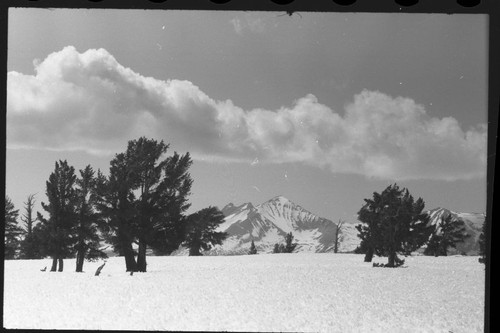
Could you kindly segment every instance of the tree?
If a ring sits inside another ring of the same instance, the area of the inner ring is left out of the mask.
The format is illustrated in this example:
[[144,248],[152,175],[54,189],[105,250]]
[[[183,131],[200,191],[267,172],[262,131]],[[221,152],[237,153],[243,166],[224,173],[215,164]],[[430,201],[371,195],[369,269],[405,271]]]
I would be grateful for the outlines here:
[[427,246],[424,251],[424,255],[432,256],[430,255],[432,255],[436,257],[443,255],[441,251],[441,247],[440,244],[442,240],[442,236],[437,234],[433,234],[429,240],[427,244]]
[[[158,142],[154,140],[142,137],[137,140],[129,141],[126,152],[117,154],[111,162],[109,178],[98,175],[99,206],[108,223],[107,237],[117,251],[125,256],[126,266],[127,271],[146,271],[146,251],[148,246],[162,253],[169,253],[176,249],[184,239],[184,213],[190,206],[187,202],[187,197],[190,193],[192,180],[188,170],[192,163],[189,152],[182,156],[174,152],[173,156],[163,158],[169,146],[162,141]],[[137,262],[132,246],[133,242],[138,245]]]
[[293,236],[292,232],[289,232],[289,233],[285,235],[285,244],[280,243],[276,243],[274,247],[273,253],[292,253],[298,244],[299,243],[293,243],[294,236]]
[[224,222],[225,215],[216,207],[210,206],[188,216],[186,223],[186,239],[185,243],[189,250],[189,256],[198,256],[202,255],[200,251],[202,249],[206,251],[211,249],[213,245],[222,244],[222,241],[226,238],[228,234],[224,232],[219,232],[215,231],[220,224]]
[[192,180],[188,170],[192,163],[189,153],[181,156],[176,152],[171,156],[159,161],[162,155],[166,153],[169,146],[162,142],[140,138],[130,149],[139,167],[137,174],[139,175],[139,194],[137,200],[136,207],[138,226],[138,258],[137,262],[139,271],[146,271],[146,247],[150,246],[158,252],[169,253],[178,248],[184,238],[183,227],[184,213],[191,206],[187,201],[192,184]]
[[336,227],[334,242],[334,253],[338,253],[338,250],[339,244],[342,240],[342,228],[345,222],[345,221],[342,220],[340,218],[339,221]]
[[256,248],[253,240],[252,239],[250,248],[249,253],[250,255],[257,254],[257,248]]
[[441,218],[441,222],[435,233],[432,235],[424,252],[424,254],[428,255],[441,256],[447,256],[448,252],[448,248],[452,247],[455,248],[457,243],[462,242],[467,238],[470,237],[465,231],[465,227],[463,222],[453,217],[452,214],[448,214],[446,217],[442,216]]
[[73,255],[74,235],[74,230],[76,223],[76,206],[77,200],[75,189],[76,176],[74,168],[65,161],[60,161],[55,163],[55,168],[46,184],[46,194],[48,199],[48,203],[41,202],[42,207],[49,216],[47,219],[38,211],[38,219],[41,225],[38,231],[40,238],[42,254],[52,257],[53,261],[51,271],[63,272],[63,259]]
[[98,208],[100,212],[106,220],[106,227],[103,232],[106,238],[113,246],[114,250],[125,258],[126,267],[126,271],[137,271],[137,265],[132,244],[134,240],[134,236],[132,232],[132,227],[134,215],[134,203],[135,197],[133,191],[133,183],[130,171],[127,168],[126,158],[124,153],[120,153],[115,156],[110,163],[110,175],[106,178],[99,170],[96,181],[97,183],[96,187],[98,195]]
[[294,236],[293,236],[292,232],[289,232],[285,237],[285,242],[284,253],[292,253],[298,244],[299,243],[293,243]]
[[39,246],[39,242],[36,238],[33,231],[37,219],[34,215],[35,194],[29,194],[25,203],[24,204],[25,213],[22,215],[21,219],[24,223],[24,238],[21,243],[20,254],[20,258],[25,259],[39,259],[41,258]]
[[485,238],[486,232],[486,215],[482,226],[482,230],[480,235],[479,236],[479,241],[478,239],[479,245],[479,254],[480,258],[478,259],[480,263],[486,264],[486,236]]
[[4,242],[5,246],[4,253],[4,259],[14,259],[16,255],[16,252],[19,247],[19,241],[18,237],[23,233],[22,229],[18,226],[17,221],[19,214],[19,210],[14,208],[15,207],[11,200],[8,196],[5,196],[5,233]]
[[396,184],[388,186],[381,194],[375,192],[372,199],[364,199],[365,203],[358,213],[358,220],[363,223],[356,228],[360,231],[359,236],[367,249],[367,256],[365,256],[365,261],[370,260],[373,254],[388,256],[388,262],[386,267],[393,267],[400,266],[404,261],[397,257],[398,253],[407,254],[422,246],[429,237],[433,230],[433,227],[428,225],[429,216],[422,212],[425,205],[423,199],[419,198],[415,201],[406,188],[400,189]]
[[102,258],[107,258],[107,255],[99,249],[100,245],[100,238],[98,233],[98,229],[103,223],[101,216],[96,210],[98,199],[96,192],[97,182],[94,171],[90,165],[87,165],[84,170],[80,170],[80,176],[76,181],[77,212],[76,241],[75,249],[76,251],[76,272],[82,272],[85,259],[92,261]]

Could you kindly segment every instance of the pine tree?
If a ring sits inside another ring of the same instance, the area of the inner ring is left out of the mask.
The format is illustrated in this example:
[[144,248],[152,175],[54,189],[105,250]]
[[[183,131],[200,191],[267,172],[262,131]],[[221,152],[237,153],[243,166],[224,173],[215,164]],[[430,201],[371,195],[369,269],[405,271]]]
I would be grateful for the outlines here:
[[441,216],[441,222],[437,231],[432,236],[424,253],[424,254],[428,255],[441,256],[447,256],[449,247],[456,248],[457,243],[463,242],[466,238],[471,237],[464,231],[466,230],[463,222],[453,217],[451,213],[446,216]]
[[289,232],[285,237],[285,244],[283,253],[292,253],[298,244],[297,243],[293,243],[294,236],[293,236],[292,232]]
[[273,250],[273,253],[292,253],[298,244],[293,242],[294,237],[291,231],[284,236],[285,244],[281,243],[276,243]]
[[443,255],[440,250],[442,249],[440,245],[442,238],[441,236],[437,234],[433,234],[429,240],[427,244],[427,246],[424,251],[424,255],[433,256],[437,257],[438,256]]
[[111,160],[109,176],[105,177],[99,170],[96,179],[96,191],[98,195],[97,204],[98,209],[106,221],[106,228],[103,230],[106,240],[112,244],[114,249],[119,255],[124,256],[127,272],[137,271],[137,265],[132,244],[134,241],[134,236],[132,228],[133,222],[135,216],[134,205],[135,198],[133,176],[127,165],[126,157],[124,153],[119,153]]
[[20,258],[25,259],[38,259],[42,258],[40,254],[39,241],[37,240],[33,231],[37,219],[34,215],[35,195],[30,193],[27,198],[26,202],[24,202],[24,206],[25,212],[21,218],[24,223],[24,238],[21,243]]
[[19,237],[24,231],[19,227],[17,223],[17,219],[19,215],[19,210],[17,210],[9,197],[5,196],[5,229],[4,246],[5,244],[4,253],[4,259],[14,259],[16,255],[16,252],[20,244]]
[[75,187],[76,177],[73,166],[68,165],[67,161],[60,161],[55,163],[55,169],[46,183],[46,194],[48,199],[48,203],[41,202],[42,207],[49,216],[47,219],[38,211],[38,219],[41,225],[38,231],[40,239],[42,255],[52,257],[53,261],[51,271],[63,272],[63,259],[73,255],[74,237],[74,230],[76,223],[76,196]]
[[250,255],[257,254],[257,249],[255,245],[253,240],[252,239],[250,248],[249,253]]
[[372,199],[365,199],[365,204],[358,213],[358,218],[363,224],[357,226],[363,245],[368,251],[364,261],[371,260],[372,254],[383,255],[388,255],[388,260],[387,267],[393,267],[400,266],[404,261],[397,257],[397,253],[407,254],[423,245],[433,231],[433,227],[428,225],[429,215],[422,213],[424,206],[424,201],[420,198],[415,201],[407,189],[400,189],[396,184],[388,186],[381,194],[375,192]]
[[[107,179],[103,176],[98,176],[99,207],[108,222],[107,239],[112,242],[114,249],[125,256],[127,271],[147,271],[146,252],[148,247],[154,248],[156,253],[168,254],[177,248],[184,239],[184,214],[190,205],[187,200],[192,184],[192,180],[188,170],[192,163],[189,153],[181,156],[175,152],[172,156],[164,157],[170,146],[162,142],[142,137],[137,140],[129,141],[126,152],[117,154],[111,162],[110,174]],[[132,246],[133,242],[138,244],[137,262]]]
[[357,225],[356,228],[359,232],[358,236],[361,240],[359,251],[365,254],[364,261],[367,262],[371,262],[373,257],[375,254],[380,255],[380,253],[377,249],[376,245],[381,242],[380,228],[378,228],[378,218],[377,214],[380,209],[374,209],[371,207],[376,207],[381,205],[381,195],[375,191],[373,194],[373,199],[364,199],[365,203],[364,205],[358,213],[358,220],[363,223]]
[[223,240],[227,237],[227,233],[215,231],[220,224],[224,222],[225,215],[217,208],[210,206],[188,216],[186,223],[186,239],[185,243],[189,250],[189,256],[200,256],[202,249],[206,251],[211,249],[213,245],[222,244]]
[[80,170],[80,177],[76,181],[77,213],[76,240],[75,251],[76,249],[76,272],[82,272],[85,259],[93,261],[103,258],[107,258],[107,255],[99,249],[100,245],[100,238],[97,230],[102,226],[103,222],[101,216],[96,210],[98,198],[96,194],[97,181],[95,177],[95,173],[91,166],[87,165],[84,170]]

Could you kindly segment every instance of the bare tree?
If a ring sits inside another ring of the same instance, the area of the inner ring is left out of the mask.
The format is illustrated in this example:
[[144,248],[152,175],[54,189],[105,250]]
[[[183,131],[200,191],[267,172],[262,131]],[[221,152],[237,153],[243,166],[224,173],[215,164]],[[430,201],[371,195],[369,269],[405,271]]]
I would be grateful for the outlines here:
[[343,241],[343,237],[342,228],[345,222],[344,220],[340,219],[337,225],[337,228],[335,233],[335,237],[334,242],[335,240],[334,247],[334,253],[338,253],[339,244]]
[[21,243],[20,252],[20,258],[25,259],[37,259],[41,258],[40,253],[38,240],[34,237],[33,228],[37,222],[37,218],[34,211],[35,201],[35,194],[29,194],[25,203],[24,201],[25,209],[25,213],[21,217],[21,221],[24,222],[24,227],[23,231],[24,235],[24,238]]
[[104,261],[104,263],[100,266],[98,268],[95,273],[95,276],[99,276],[101,272],[101,271],[105,265],[106,263],[106,261]]
[[25,224],[25,226],[27,234],[31,235],[32,231],[33,225],[37,220],[37,219],[34,215],[33,209],[35,204],[35,194],[29,194],[25,203],[24,201],[25,209],[26,213],[22,215],[21,219]]

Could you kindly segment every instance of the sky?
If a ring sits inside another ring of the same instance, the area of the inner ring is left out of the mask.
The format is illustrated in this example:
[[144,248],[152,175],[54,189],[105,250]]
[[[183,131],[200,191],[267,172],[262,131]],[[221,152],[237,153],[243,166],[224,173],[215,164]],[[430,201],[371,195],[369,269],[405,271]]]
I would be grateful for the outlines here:
[[194,162],[190,170],[193,180],[190,213],[211,205],[221,208],[227,204],[262,203],[275,196],[282,195],[321,217],[353,223],[365,199],[395,182],[426,202],[426,209],[443,207],[459,212],[485,212],[486,206],[488,20],[486,15],[466,14],[310,13],[290,16],[275,12],[63,9],[19,9],[9,9],[8,47],[6,192],[20,210],[29,194],[36,193],[37,202],[45,201],[45,182],[59,159],[66,160],[78,170],[89,164],[106,173],[114,154],[124,151],[129,140],[144,136],[170,143],[169,153],[191,153]]

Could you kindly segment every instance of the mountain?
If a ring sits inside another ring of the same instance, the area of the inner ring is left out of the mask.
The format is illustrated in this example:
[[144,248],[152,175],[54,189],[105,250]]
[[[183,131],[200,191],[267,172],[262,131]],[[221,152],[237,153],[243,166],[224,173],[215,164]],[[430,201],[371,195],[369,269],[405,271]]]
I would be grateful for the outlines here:
[[470,235],[463,243],[458,243],[456,249],[450,248],[448,252],[452,255],[455,254],[460,254],[464,253],[470,255],[478,255],[479,251],[479,244],[478,242],[479,236],[482,230],[482,226],[485,219],[485,214],[481,213],[457,213],[444,208],[437,208],[427,211],[427,213],[430,217],[429,223],[436,226],[436,232],[440,233],[440,226],[442,219],[451,214],[456,219],[462,222],[465,227],[465,231]]
[[[271,253],[276,243],[284,243],[284,236],[291,231],[294,237],[294,242],[298,243],[295,252],[333,252],[335,236],[337,225],[330,220],[317,216],[282,196],[277,196],[257,206],[247,203],[237,206],[229,204],[221,210],[226,217],[224,223],[220,225],[217,231],[223,231],[230,234],[222,245],[218,245],[206,254],[240,254],[247,253],[253,239],[258,252]],[[341,237],[343,238],[339,244],[339,252],[353,251],[359,243],[357,232],[354,225],[346,223],[342,227]]]
[[[247,203],[237,206],[231,203],[221,209],[226,218],[216,231],[226,231],[229,235],[222,245],[216,245],[211,251],[205,251],[203,255],[228,255],[247,254],[250,248],[250,244],[253,239],[259,253],[272,253],[275,243],[284,243],[284,238],[287,233],[292,232],[294,236],[294,242],[298,243],[294,252],[333,252],[335,235],[337,224],[325,218],[319,217],[282,196],[277,196],[255,207],[252,203]],[[465,253],[469,255],[478,255],[479,247],[478,240],[485,217],[484,213],[457,213],[444,208],[435,208],[426,212],[430,217],[429,223],[437,226],[437,233],[442,219],[450,214],[463,223],[467,233],[471,235],[464,243],[457,244],[457,249],[449,249],[449,255]],[[359,221],[352,223],[345,222],[341,229],[340,237],[339,252],[351,252],[360,244],[360,240],[357,236],[358,232],[355,228]],[[102,242],[102,249],[110,256],[116,255],[109,244]],[[182,246],[175,251],[171,255],[187,255],[189,250]],[[417,251],[422,253],[426,245]],[[150,249],[147,255],[153,255]]]
[[[222,245],[218,245],[206,254],[215,255],[247,254],[253,239],[259,253],[272,253],[275,243],[284,243],[284,236],[289,232],[293,232],[294,240],[298,245],[294,252],[333,252],[335,235],[337,224],[327,219],[319,217],[282,196],[278,196],[255,207],[252,203],[247,203],[237,206],[231,203],[225,206],[222,211],[226,217],[224,223],[220,225],[217,231],[226,231],[229,235]],[[462,243],[457,244],[457,249],[449,249],[449,255],[465,253],[469,255],[477,255],[479,250],[478,241],[485,215],[480,213],[458,213],[442,208],[436,208],[426,212],[430,217],[429,223],[437,226],[437,233],[442,218],[450,214],[463,223],[467,233],[472,235]],[[342,226],[341,240],[339,246],[339,252],[351,252],[359,245],[360,241],[355,225],[360,222],[346,223]],[[422,247],[418,252],[424,252]]]

